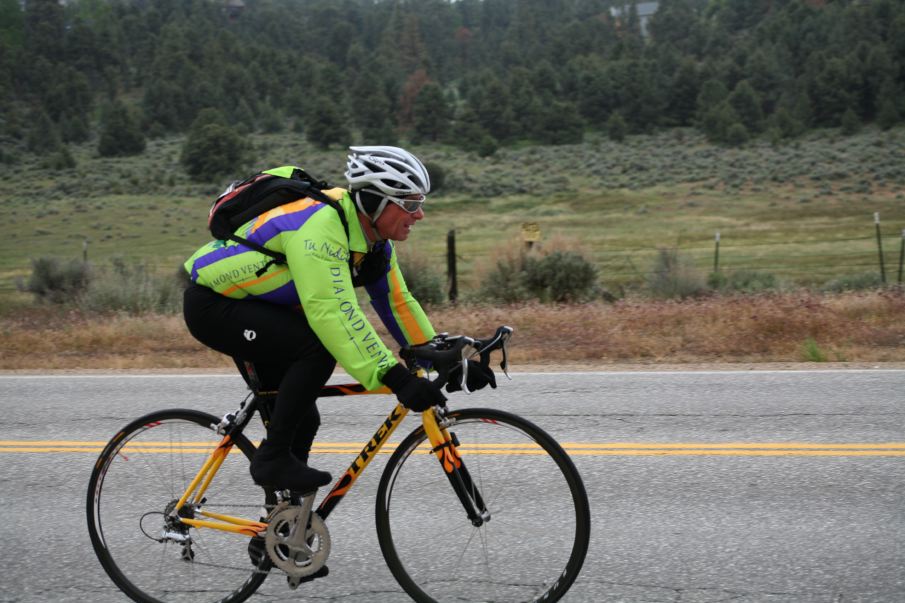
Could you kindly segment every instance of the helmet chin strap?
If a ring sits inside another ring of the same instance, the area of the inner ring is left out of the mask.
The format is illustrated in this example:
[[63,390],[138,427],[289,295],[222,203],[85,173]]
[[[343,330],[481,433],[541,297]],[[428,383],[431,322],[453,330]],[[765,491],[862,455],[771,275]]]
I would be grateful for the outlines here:
[[378,243],[383,241],[376,224],[377,220],[385,208],[388,202],[386,199],[382,200],[382,201],[373,215],[368,213],[364,208],[360,198],[361,189],[353,192],[353,197],[357,208],[362,215],[366,216],[376,239],[373,243]]

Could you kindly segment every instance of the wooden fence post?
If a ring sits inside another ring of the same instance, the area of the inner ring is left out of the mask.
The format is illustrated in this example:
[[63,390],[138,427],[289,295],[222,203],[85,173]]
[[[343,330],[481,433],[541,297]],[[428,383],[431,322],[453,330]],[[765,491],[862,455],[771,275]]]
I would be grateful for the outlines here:
[[448,296],[450,302],[455,303],[458,297],[455,240],[455,230],[449,230],[447,237],[447,263],[448,285]]
[[719,269],[719,259],[720,237],[720,232],[716,230],[715,237],[715,252],[714,257],[713,272],[717,273]]

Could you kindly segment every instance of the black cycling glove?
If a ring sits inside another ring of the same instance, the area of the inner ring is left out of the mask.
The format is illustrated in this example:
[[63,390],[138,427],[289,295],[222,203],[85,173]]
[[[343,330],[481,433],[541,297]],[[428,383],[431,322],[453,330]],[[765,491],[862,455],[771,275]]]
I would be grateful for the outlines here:
[[[491,368],[488,366],[478,362],[469,362],[468,373],[466,383],[469,391],[476,391],[483,388],[489,384],[493,388],[497,387],[495,376]],[[446,391],[450,393],[461,390],[462,374],[463,370],[461,364],[450,371],[446,387]]]
[[417,377],[410,372],[400,363],[390,368],[382,379],[383,383],[389,387],[396,395],[399,401],[407,408],[414,411],[421,412],[448,400],[439,388],[426,378]]

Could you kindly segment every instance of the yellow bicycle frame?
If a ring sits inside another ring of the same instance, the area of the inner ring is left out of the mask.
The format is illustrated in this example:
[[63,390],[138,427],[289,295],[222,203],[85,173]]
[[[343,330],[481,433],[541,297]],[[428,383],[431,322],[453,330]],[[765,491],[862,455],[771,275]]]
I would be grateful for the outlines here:
[[[408,409],[398,403],[322,501],[316,512],[324,519],[347,493],[408,413]],[[174,509],[179,510],[190,501],[193,506],[199,506],[210,484],[235,444],[229,436],[225,436],[206,460],[202,467],[186,489]],[[435,411],[431,408],[421,413],[423,427],[435,454],[448,474],[461,466],[461,457],[448,431],[439,425]],[[212,520],[203,520],[180,517],[181,522],[196,528],[211,528],[252,537],[263,534],[267,528],[267,523],[199,510],[199,514]],[[329,386],[346,395],[389,393],[386,388],[366,392],[360,385]]]

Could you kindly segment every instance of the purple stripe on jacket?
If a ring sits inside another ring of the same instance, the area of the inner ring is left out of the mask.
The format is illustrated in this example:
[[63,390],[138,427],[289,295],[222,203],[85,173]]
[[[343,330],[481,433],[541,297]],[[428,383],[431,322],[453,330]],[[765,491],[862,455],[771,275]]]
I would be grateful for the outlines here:
[[294,283],[291,281],[274,290],[260,295],[254,295],[255,299],[263,300],[274,304],[296,306],[301,303],[296,289]]
[[221,247],[212,251],[211,252],[196,259],[193,265],[192,272],[192,280],[196,282],[199,270],[226,258],[252,251],[248,246],[241,245],[235,246]]
[[[254,233],[244,238],[263,247],[268,241],[281,232],[287,230],[297,230],[317,211],[327,205],[318,203],[301,211],[283,215],[270,219]],[[240,243],[241,244],[221,247],[196,259],[193,265],[192,274],[192,280],[197,281],[199,270],[209,266],[223,259],[254,250]]]
[[371,303],[384,325],[400,346],[406,345],[408,343],[392,311],[389,296],[385,296],[377,299],[372,298]]
[[317,203],[300,211],[284,214],[270,219],[261,226],[253,233],[246,237],[250,241],[263,246],[274,237],[285,231],[294,231],[299,229],[313,214],[327,206],[321,203]]

